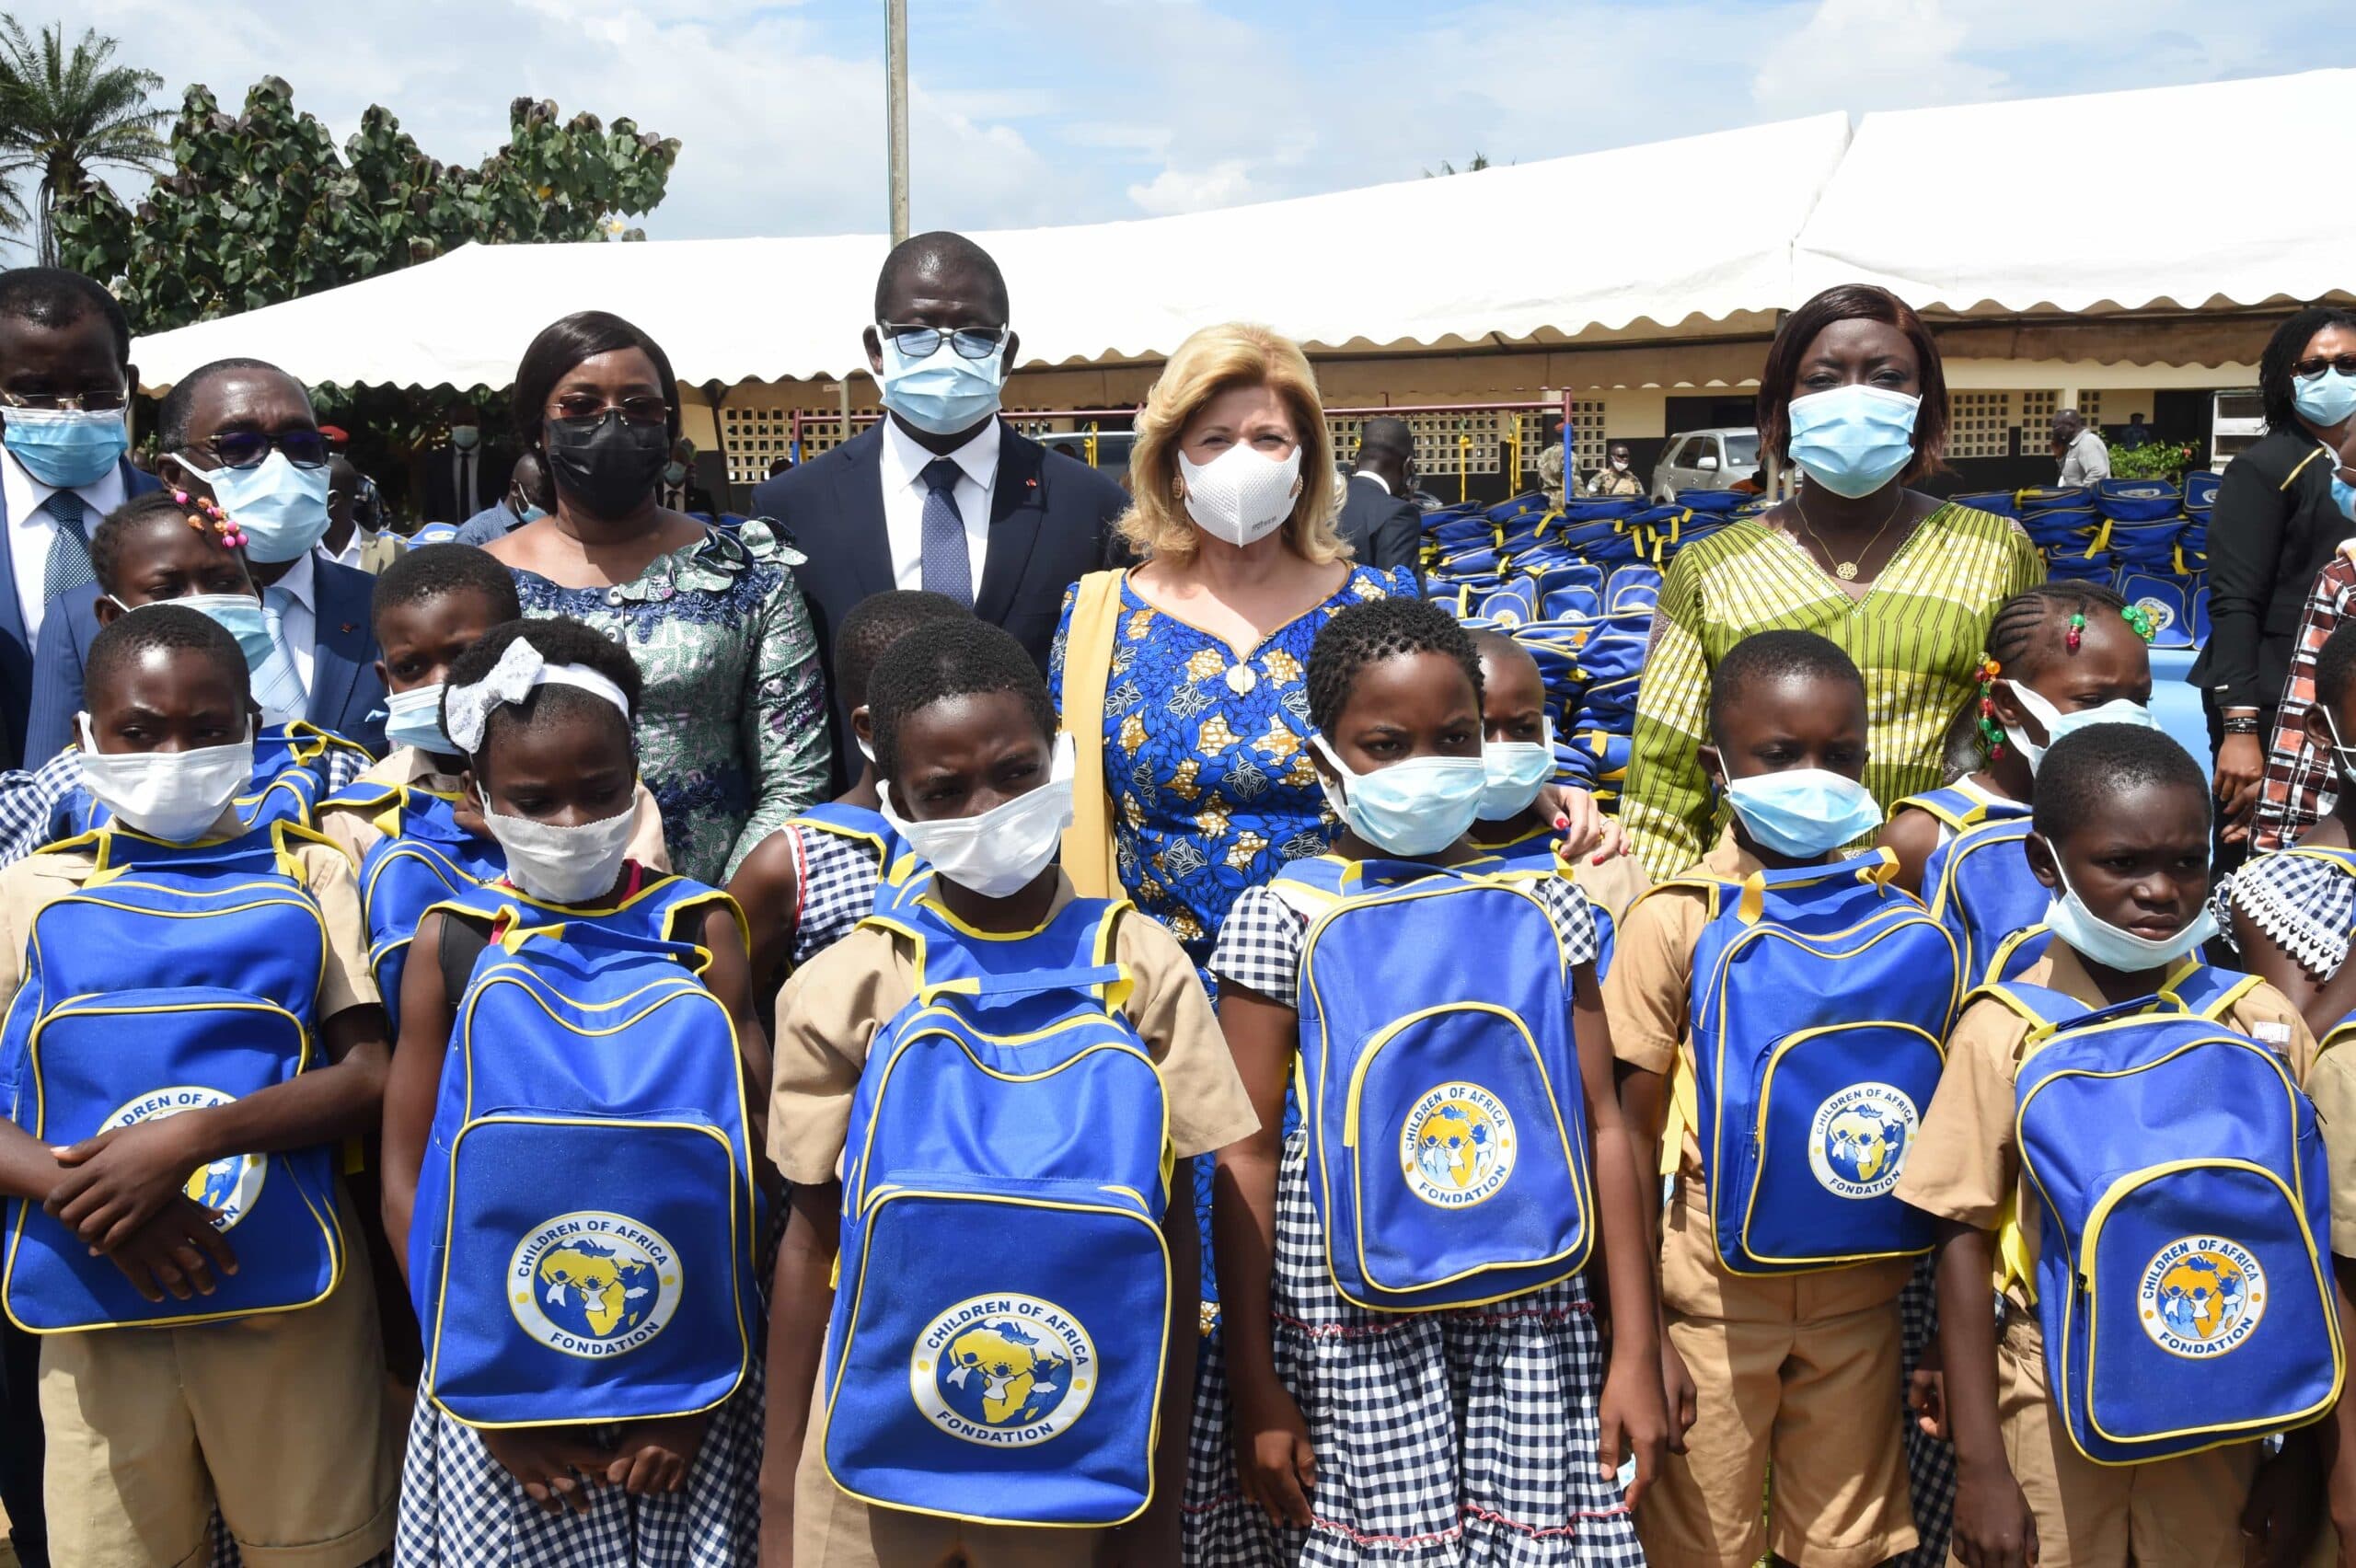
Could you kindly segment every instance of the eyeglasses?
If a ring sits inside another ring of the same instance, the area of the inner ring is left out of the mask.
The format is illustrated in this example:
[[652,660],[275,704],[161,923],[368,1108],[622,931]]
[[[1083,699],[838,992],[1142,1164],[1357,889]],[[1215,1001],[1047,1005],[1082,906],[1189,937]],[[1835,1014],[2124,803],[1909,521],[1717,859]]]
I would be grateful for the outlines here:
[[611,405],[595,396],[583,393],[561,397],[549,408],[549,418],[565,422],[584,425],[601,421],[610,412],[618,412],[623,423],[641,427],[665,424],[669,416],[669,405],[663,398],[649,396],[628,398]]
[[2327,370],[2335,371],[2344,376],[2356,378],[2356,353],[2347,353],[2329,358],[2319,356],[2298,362],[2292,366],[2292,375],[2300,379],[2312,380],[2319,377]]
[[920,360],[934,355],[946,337],[958,356],[976,361],[987,359],[1001,348],[1008,334],[1006,329],[946,329],[920,325],[878,322],[879,329],[907,358]]
[[73,394],[20,394],[0,391],[0,406],[39,411],[121,412],[126,405],[126,394],[120,389]]
[[328,439],[317,430],[295,430],[278,432],[249,431],[224,432],[204,441],[191,444],[191,447],[209,449],[225,467],[239,469],[256,468],[265,461],[273,446],[284,455],[289,464],[297,469],[314,470],[327,466],[332,457]]

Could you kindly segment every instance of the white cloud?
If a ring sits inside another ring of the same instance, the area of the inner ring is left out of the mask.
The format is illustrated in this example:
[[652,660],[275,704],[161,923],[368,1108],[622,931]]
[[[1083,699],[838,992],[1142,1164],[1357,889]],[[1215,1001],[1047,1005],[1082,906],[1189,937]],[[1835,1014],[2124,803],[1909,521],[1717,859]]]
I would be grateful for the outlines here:
[[1926,83],[1934,83],[1939,102],[1955,103],[2000,96],[2007,84],[2004,73],[1968,62],[1961,55],[1970,29],[1938,0],[1822,0],[1805,25],[1776,42],[1762,58],[1751,86],[1751,96],[1761,108],[1774,115],[1806,112],[1822,107],[1827,87],[1837,88],[1844,108],[1862,110],[1921,106]]
[[1126,190],[1130,200],[1148,215],[1161,215],[1236,205],[1252,200],[1255,194],[1248,167],[1242,159],[1227,159],[1207,169],[1190,171],[1168,167],[1149,181],[1130,184]]

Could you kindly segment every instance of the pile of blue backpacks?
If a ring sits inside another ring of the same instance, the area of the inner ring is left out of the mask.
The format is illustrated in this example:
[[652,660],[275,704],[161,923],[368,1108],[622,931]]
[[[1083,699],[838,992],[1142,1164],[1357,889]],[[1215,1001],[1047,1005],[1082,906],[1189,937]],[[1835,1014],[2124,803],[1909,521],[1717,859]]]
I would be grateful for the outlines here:
[[2106,479],[2088,487],[2037,489],[1956,496],[1958,502],[2016,519],[2044,556],[2050,578],[2103,582],[2152,615],[2154,648],[2189,649],[2205,641],[2210,625],[2205,543],[2219,479],[2212,472],[2187,474],[2183,487],[2157,478]]
[[1615,809],[1630,757],[1638,683],[1663,571],[1680,549],[1715,533],[1755,505],[1751,498],[1730,492],[1686,492],[1675,506],[1655,506],[1638,500],[1573,500],[1551,510],[1542,492],[1532,492],[1493,506],[1460,505],[1427,513],[1426,524],[1426,595],[1449,607],[1464,624],[1506,631],[1533,655],[1545,683],[1554,733],[1558,780],[1589,790],[1607,809]]

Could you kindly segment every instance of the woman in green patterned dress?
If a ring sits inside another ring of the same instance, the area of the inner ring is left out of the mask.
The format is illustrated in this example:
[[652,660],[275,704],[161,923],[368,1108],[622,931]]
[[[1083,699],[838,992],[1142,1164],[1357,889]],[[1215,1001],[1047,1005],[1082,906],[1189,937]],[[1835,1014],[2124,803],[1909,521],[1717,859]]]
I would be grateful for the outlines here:
[[1948,398],[1936,345],[1916,312],[1885,289],[1846,284],[1821,293],[1787,318],[1769,349],[1757,404],[1763,450],[1784,454],[1806,478],[1800,491],[1756,519],[1738,522],[1681,551],[1671,563],[1658,599],[1640,692],[1623,819],[1633,848],[1655,880],[1681,873],[1710,849],[1728,813],[1712,796],[1696,751],[1704,743],[1710,668],[1735,644],[1758,630],[1793,628],[1816,631],[1843,647],[1866,676],[1871,726],[1865,782],[1883,807],[1943,782],[1946,736],[1975,694],[1987,627],[2003,600],[2045,577],[2042,560],[2015,523],[1907,488],[1939,467],[1948,426]]
[[602,311],[560,318],[538,334],[519,364],[513,400],[520,446],[539,455],[550,478],[549,514],[495,540],[488,548],[514,572],[526,617],[575,617],[622,642],[641,672],[644,693],[635,720],[641,777],[660,806],[673,869],[718,886],[746,850],[823,795],[830,766],[823,686],[813,628],[791,569],[801,559],[759,521],[725,531],[656,505],[655,485],[679,431],[676,381],[664,352],[637,327]]

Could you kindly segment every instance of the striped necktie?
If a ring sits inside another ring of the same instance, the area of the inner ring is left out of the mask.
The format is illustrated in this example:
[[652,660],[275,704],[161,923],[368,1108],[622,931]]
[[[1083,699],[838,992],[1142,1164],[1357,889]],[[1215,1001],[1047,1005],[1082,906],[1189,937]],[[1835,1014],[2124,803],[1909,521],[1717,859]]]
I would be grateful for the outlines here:
[[69,489],[53,491],[41,507],[55,524],[44,564],[42,591],[44,603],[95,581],[89,559],[86,528],[87,508],[81,498]]
[[307,697],[292,648],[285,638],[284,618],[294,598],[284,587],[272,583],[262,590],[262,617],[271,640],[271,651],[252,675],[252,696],[263,711],[265,721],[275,724],[305,718]]

